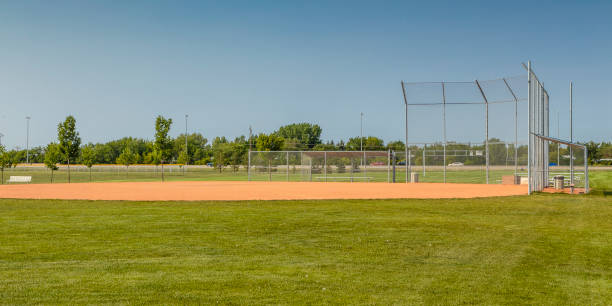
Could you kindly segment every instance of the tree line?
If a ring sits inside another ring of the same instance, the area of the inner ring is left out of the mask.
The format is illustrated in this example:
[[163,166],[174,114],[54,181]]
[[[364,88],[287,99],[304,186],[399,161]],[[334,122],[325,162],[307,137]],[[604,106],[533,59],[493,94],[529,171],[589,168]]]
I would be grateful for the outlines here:
[[[384,150],[405,151],[405,144],[401,141],[393,141],[386,144],[382,139],[374,136],[349,138],[346,142],[342,140],[337,142],[331,141],[323,142],[321,138],[322,130],[319,125],[307,123],[298,123],[282,126],[271,134],[262,133],[255,135],[237,137],[232,140],[222,136],[213,138],[212,143],[200,133],[181,134],[175,138],[170,137],[169,133],[173,123],[171,119],[158,116],[154,123],[154,140],[126,137],[104,143],[92,143],[82,144],[81,139],[76,127],[76,119],[69,115],[65,120],[59,123],[57,129],[57,141],[44,146],[34,147],[29,150],[29,163],[44,163],[51,171],[56,170],[58,164],[65,164],[69,168],[71,164],[79,163],[91,168],[95,164],[119,164],[128,167],[134,164],[164,165],[169,163],[185,165],[212,165],[221,171],[228,166],[235,170],[248,162],[248,150],[277,151],[281,150],[296,151],[306,150],[325,151],[357,151],[362,150],[377,151]],[[600,143],[588,142],[587,146],[589,151],[588,159],[590,164],[612,164],[612,150],[612,143]],[[13,167],[26,161],[26,150],[7,150],[0,144],[0,169]],[[508,149],[515,151],[512,145],[497,144],[499,139],[491,138],[489,147],[491,164],[502,164],[507,161]],[[484,146],[449,143],[446,150],[484,150]],[[556,160],[556,146],[552,144],[549,151],[551,162]],[[451,158],[446,160],[474,162],[479,158]],[[428,146],[428,150],[442,150],[444,146],[440,143]],[[521,146],[517,149],[521,155],[527,151],[526,146]],[[415,146],[410,148],[416,152],[423,150]],[[417,164],[420,157],[417,152],[414,158]],[[561,154],[568,154],[561,149]]]

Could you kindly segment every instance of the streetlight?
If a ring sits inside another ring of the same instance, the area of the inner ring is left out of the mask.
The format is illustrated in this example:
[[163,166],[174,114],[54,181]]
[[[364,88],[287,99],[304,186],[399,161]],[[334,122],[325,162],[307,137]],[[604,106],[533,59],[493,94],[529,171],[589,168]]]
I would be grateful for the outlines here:
[[364,113],[362,112],[359,114],[361,115],[360,132],[360,150],[363,151],[363,119]]
[[185,152],[186,156],[185,165],[189,164],[188,163],[188,141],[187,137],[188,121],[188,114],[185,114]]
[[249,151],[252,150],[252,127],[253,126],[249,125]]
[[26,135],[26,164],[29,164],[29,125],[31,117],[29,116],[27,116],[25,117],[26,121],[27,130]]

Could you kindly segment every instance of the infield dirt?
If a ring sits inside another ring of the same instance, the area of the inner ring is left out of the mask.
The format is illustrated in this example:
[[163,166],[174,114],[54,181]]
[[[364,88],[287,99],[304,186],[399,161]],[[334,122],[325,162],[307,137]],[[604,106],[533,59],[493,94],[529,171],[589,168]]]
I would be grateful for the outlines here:
[[384,183],[347,183],[337,182],[333,183],[315,182],[272,182],[204,181],[182,181],[180,182],[132,182],[108,183],[39,184],[0,185],[0,198],[43,199],[123,200],[138,201],[176,201],[225,200],[229,201],[242,200],[301,200],[324,199],[387,199],[410,198],[466,198],[523,195],[527,193],[527,185],[503,185],[426,183],[406,184],[398,183],[394,184]]

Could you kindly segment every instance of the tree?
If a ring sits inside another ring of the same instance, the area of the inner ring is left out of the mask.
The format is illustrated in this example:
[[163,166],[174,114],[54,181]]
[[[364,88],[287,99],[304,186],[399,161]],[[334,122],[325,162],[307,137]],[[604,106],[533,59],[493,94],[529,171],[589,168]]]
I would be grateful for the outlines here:
[[53,183],[53,171],[58,170],[57,164],[62,160],[62,154],[58,145],[54,143],[50,143],[47,147],[45,151],[45,155],[44,162],[47,168],[51,169],[51,183]]
[[68,183],[70,183],[70,161],[78,158],[80,148],[81,140],[79,134],[76,130],[76,121],[74,117],[70,115],[65,120],[65,121],[58,124],[58,131],[59,149],[68,164]]
[[283,138],[274,134],[267,135],[263,133],[262,133],[258,135],[256,142],[256,147],[258,151],[276,151],[280,150],[283,146],[284,142]]
[[138,157],[136,153],[132,152],[132,151],[129,147],[124,149],[117,159],[117,164],[121,164],[126,166],[126,177],[128,177],[128,173],[129,165],[136,163],[138,159]]
[[160,115],[156,118],[155,127],[155,142],[154,146],[160,160],[162,169],[161,170],[162,177],[162,181],[164,181],[164,170],[163,168],[164,162],[168,161],[171,157],[172,151],[172,141],[168,134],[170,130],[172,123],[172,118],[167,119]]
[[588,163],[592,165],[596,163],[602,158],[601,145],[592,141],[589,141],[591,142],[585,144],[588,152]]
[[230,158],[230,163],[234,172],[238,171],[240,166],[246,163],[248,151],[248,145],[244,136],[236,138],[231,144],[230,147],[231,151]]
[[387,144],[387,149],[393,151],[399,152],[403,152],[405,149],[405,147],[404,142],[400,141],[392,141]]
[[19,163],[21,160],[22,155],[21,157],[20,151],[15,150],[11,150],[7,152],[6,151],[6,156],[8,163],[8,167],[11,168],[16,168],[16,167]]
[[218,169],[220,174],[225,166],[229,165],[232,151],[231,145],[225,137],[216,137],[213,141],[212,149],[213,157],[213,163],[214,167]]
[[92,145],[88,145],[84,147],[83,147],[81,151],[81,160],[84,165],[89,169],[89,173],[90,183],[92,180],[92,167],[95,161],[95,152]]
[[[378,137],[370,136],[363,138],[363,150],[376,151],[380,150],[384,150],[384,141]],[[353,137],[355,138],[350,138],[346,145],[348,151],[361,151],[361,141],[360,137]]]
[[286,144],[291,145],[290,147],[293,149],[299,149],[306,148],[310,149],[322,142],[320,138],[322,131],[321,127],[319,125],[307,123],[297,123],[295,124],[291,124],[280,127],[274,134],[286,140]]
[[12,163],[10,159],[9,152],[6,151],[4,146],[0,144],[0,170],[2,174],[1,175],[1,180],[0,184],[4,184],[4,169],[7,167],[11,167],[11,163]]
[[183,151],[180,152],[177,159],[177,163],[183,168],[183,176],[185,173],[185,166],[189,163],[189,159],[188,152],[187,152],[183,150]]

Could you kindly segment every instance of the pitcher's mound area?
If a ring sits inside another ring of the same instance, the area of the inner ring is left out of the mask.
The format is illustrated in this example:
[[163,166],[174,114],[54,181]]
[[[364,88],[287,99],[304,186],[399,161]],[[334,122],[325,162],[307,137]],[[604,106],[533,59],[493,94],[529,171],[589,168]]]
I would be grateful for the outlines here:
[[375,199],[420,198],[465,198],[520,195],[527,194],[527,187],[518,185],[451,184],[429,183],[406,184],[402,183],[391,184],[387,183],[354,183],[284,182],[188,181],[180,182],[134,182],[108,183],[41,184],[4,185],[0,186],[0,198],[46,199],[126,200],[145,201],[183,200],[187,201],[210,200],[295,200],[318,199]]

